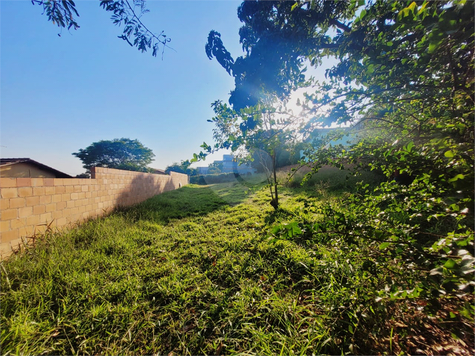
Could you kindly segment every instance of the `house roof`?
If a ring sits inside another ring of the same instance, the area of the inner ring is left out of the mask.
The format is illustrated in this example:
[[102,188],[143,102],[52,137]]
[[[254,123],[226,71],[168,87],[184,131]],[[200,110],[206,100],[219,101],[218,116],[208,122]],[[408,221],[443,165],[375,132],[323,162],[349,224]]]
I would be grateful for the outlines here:
[[58,178],[73,178],[73,177],[67,174],[50,167],[38,162],[33,160],[29,158],[0,158],[0,166],[5,166],[17,164],[22,163],[28,163],[36,166],[44,170],[46,170],[54,173],[57,177]]

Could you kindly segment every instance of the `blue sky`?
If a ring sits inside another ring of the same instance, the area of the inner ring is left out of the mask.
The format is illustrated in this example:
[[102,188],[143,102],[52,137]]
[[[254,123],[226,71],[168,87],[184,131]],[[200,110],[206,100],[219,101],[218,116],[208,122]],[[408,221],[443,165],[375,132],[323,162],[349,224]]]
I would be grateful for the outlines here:
[[[234,58],[242,54],[238,34],[241,25],[236,14],[240,1],[223,0],[197,1],[147,1],[147,8],[151,11],[141,19],[151,30],[158,33],[163,30],[172,40],[162,59],[140,52],[116,37],[121,34],[121,28],[114,26],[110,20],[110,14],[99,7],[99,1],[76,1],[79,16],[78,21],[81,28],[75,31],[60,29],[47,20],[40,6],[32,5],[30,1],[0,1],[1,23],[1,112],[0,141],[1,157],[28,157],[72,175],[84,172],[81,161],[71,154],[97,141],[124,137],[139,140],[157,155],[151,166],[163,169],[172,163],[191,158],[194,152],[198,152],[203,141],[212,142],[212,124],[205,121],[214,115],[209,104],[218,99],[227,101],[229,92],[234,88],[233,80],[215,60],[211,61],[206,57],[204,47],[210,30],[220,31],[224,43]],[[205,162],[212,163],[213,157]]]

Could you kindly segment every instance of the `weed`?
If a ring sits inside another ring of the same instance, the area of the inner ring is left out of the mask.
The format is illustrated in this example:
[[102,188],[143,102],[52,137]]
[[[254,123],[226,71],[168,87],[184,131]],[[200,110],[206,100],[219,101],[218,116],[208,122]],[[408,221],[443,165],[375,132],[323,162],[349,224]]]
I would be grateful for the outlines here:
[[[396,303],[375,302],[375,292],[384,288],[395,271],[381,269],[384,263],[372,254],[370,246],[353,247],[340,233],[323,234],[318,241],[305,232],[306,224],[316,224],[323,218],[322,209],[330,203],[337,207],[342,194],[321,180],[316,187],[282,188],[282,208],[276,211],[268,204],[267,193],[257,180],[252,187],[231,182],[212,186],[190,186],[160,195],[132,208],[118,209],[108,216],[88,222],[68,232],[50,235],[47,239],[38,239],[36,245],[2,262],[1,287],[1,346],[4,354],[261,354],[372,353],[376,350],[401,350],[400,337],[393,325],[386,323],[390,315],[400,313]],[[270,240],[274,226],[282,226],[274,234],[283,234],[295,228],[302,231],[298,238]],[[405,274],[409,285],[419,272],[413,271]],[[290,225],[298,217],[303,224]],[[374,339],[360,335],[381,335]]]

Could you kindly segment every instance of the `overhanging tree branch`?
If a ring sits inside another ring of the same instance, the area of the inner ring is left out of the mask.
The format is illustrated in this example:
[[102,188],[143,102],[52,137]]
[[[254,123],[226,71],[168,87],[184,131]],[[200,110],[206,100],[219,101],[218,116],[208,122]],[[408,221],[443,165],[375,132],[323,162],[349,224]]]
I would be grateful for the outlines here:
[[[112,22],[119,26],[124,25],[123,33],[119,38],[124,40],[130,45],[136,47],[144,53],[148,49],[152,49],[152,55],[156,56],[160,46],[163,45],[162,55],[163,55],[165,47],[170,48],[167,44],[170,42],[170,38],[165,35],[163,31],[158,34],[153,33],[139,18],[148,11],[145,7],[145,0],[132,0],[134,5],[133,7],[128,0],[101,0],[100,5],[102,8],[113,13],[111,17]],[[76,20],[79,15],[74,0],[31,0],[32,4],[36,4],[42,6],[45,14],[51,22],[61,28],[73,29],[77,30],[80,27]],[[142,12],[139,16],[133,8],[139,6]]]

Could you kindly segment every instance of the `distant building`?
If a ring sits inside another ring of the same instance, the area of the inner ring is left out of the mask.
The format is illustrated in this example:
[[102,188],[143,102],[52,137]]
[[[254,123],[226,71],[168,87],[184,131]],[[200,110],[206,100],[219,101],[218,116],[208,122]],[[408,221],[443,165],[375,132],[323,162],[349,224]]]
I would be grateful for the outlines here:
[[209,168],[210,167],[205,166],[207,167],[197,167],[197,170],[198,174],[203,175],[204,175],[208,174]]
[[233,155],[223,155],[223,161],[222,159],[223,164],[223,168],[222,169],[223,173],[227,173],[234,172],[234,168],[237,167],[237,163],[234,159]]
[[[233,155],[223,155],[223,161],[214,161],[214,163],[222,163],[222,167],[221,172],[224,173],[233,173],[246,174],[251,173],[251,174],[255,173],[255,169],[245,164],[239,165],[237,161]],[[197,167],[198,174],[202,175],[206,175],[209,171],[209,167]]]
[[254,173],[255,173],[255,169],[245,164],[243,164],[239,165],[237,161],[234,157],[233,155],[223,155],[223,165],[222,172],[225,173],[229,173],[233,172],[241,174]]
[[28,158],[0,158],[0,177],[5,178],[74,178],[67,174],[45,165]]

